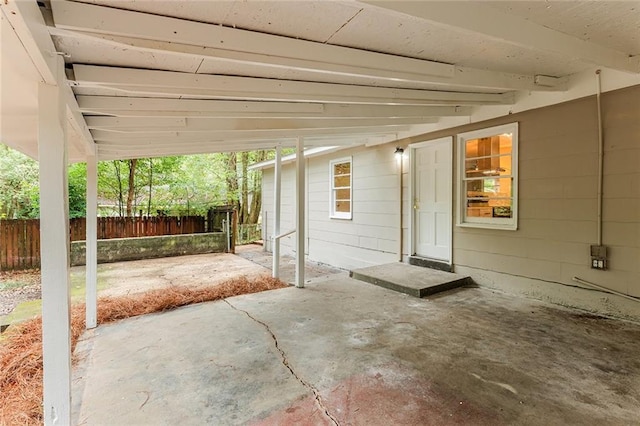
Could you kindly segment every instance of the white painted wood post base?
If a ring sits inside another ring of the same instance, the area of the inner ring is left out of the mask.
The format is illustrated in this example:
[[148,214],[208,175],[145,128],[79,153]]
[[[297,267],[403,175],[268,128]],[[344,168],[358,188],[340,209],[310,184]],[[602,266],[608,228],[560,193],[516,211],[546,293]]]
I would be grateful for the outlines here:
[[66,108],[62,90],[64,71],[62,58],[58,57],[57,78],[58,86],[39,83],[39,105],[38,128],[40,191],[41,277],[42,287],[42,305],[44,413],[44,425],[67,425],[71,423],[71,363],[69,266],[70,262],[70,252],[68,210],[67,153],[65,129],[66,117]]

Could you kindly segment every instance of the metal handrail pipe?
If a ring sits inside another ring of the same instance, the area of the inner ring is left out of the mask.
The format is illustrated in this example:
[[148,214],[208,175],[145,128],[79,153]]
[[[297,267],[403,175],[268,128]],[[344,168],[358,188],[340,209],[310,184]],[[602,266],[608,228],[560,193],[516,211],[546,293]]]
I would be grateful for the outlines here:
[[282,238],[292,234],[296,232],[296,229],[292,229],[276,236],[272,236],[271,239],[274,240],[278,240]]

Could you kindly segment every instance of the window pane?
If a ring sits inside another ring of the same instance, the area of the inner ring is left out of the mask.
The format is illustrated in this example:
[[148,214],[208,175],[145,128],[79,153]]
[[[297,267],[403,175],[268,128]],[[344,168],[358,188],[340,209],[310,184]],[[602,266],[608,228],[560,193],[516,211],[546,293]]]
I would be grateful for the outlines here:
[[349,213],[350,211],[350,202],[348,201],[337,201],[336,204],[336,212]]
[[465,174],[467,178],[471,178],[489,176],[500,176],[511,175],[512,170],[511,155],[504,155],[504,156],[465,160]]
[[336,176],[334,179],[334,187],[349,187],[350,185],[350,176],[348,175],[346,176]]
[[335,198],[339,200],[349,200],[350,198],[351,190],[349,189],[339,189],[335,191]]
[[504,134],[502,135],[497,135],[489,137],[468,140],[465,144],[465,157],[469,159],[471,158],[480,157],[497,156],[512,153],[512,136],[508,134]]
[[511,134],[506,134],[504,135],[500,135],[499,138],[499,153],[502,154],[508,154],[512,153],[512,138]]
[[481,129],[458,135],[458,149],[460,164],[458,176],[462,188],[457,201],[462,213],[458,223],[461,226],[484,227],[513,230],[517,229],[517,212],[514,208],[516,204],[517,188],[517,141],[518,123],[513,123],[492,128]]
[[489,206],[480,206],[472,205],[467,207],[467,217],[473,217],[496,218],[512,218],[512,211],[511,206],[497,206],[493,207]]
[[467,197],[494,198],[507,198],[512,196],[512,178],[486,178],[482,179],[478,179],[466,181]]
[[334,164],[334,175],[337,175],[350,174],[351,164],[352,163],[347,162],[346,163],[342,163]]

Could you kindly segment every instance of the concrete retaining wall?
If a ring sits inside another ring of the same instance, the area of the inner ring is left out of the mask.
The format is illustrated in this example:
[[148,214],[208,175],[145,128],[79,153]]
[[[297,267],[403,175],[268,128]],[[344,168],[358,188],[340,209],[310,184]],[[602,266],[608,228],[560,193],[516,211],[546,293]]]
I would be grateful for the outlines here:
[[[99,240],[97,251],[98,263],[108,263],[113,262],[184,255],[225,252],[227,248],[226,234],[221,232],[215,233],[205,233],[146,237]],[[71,242],[71,266],[86,265],[86,241]]]

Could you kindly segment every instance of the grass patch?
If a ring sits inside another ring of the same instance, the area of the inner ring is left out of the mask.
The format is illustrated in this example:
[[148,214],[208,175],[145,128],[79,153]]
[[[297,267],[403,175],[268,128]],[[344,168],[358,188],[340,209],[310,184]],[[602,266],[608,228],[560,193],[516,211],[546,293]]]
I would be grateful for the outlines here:
[[0,316],[0,324],[16,324],[33,318],[41,315],[41,300],[36,300],[26,301],[19,304],[8,314],[4,316]]
[[[42,362],[42,318],[38,317],[11,327],[5,332],[6,336],[0,343],[0,424],[38,425],[43,423],[42,402],[43,369]],[[208,287],[191,288],[179,286],[154,290],[134,295],[115,297],[103,297],[98,300],[98,324],[103,324],[131,317],[170,310],[186,305],[223,299],[234,296],[287,287],[282,281],[266,276],[250,280],[245,277],[230,280]],[[72,352],[85,328],[85,305],[80,303],[73,306],[71,312],[71,338]]]

